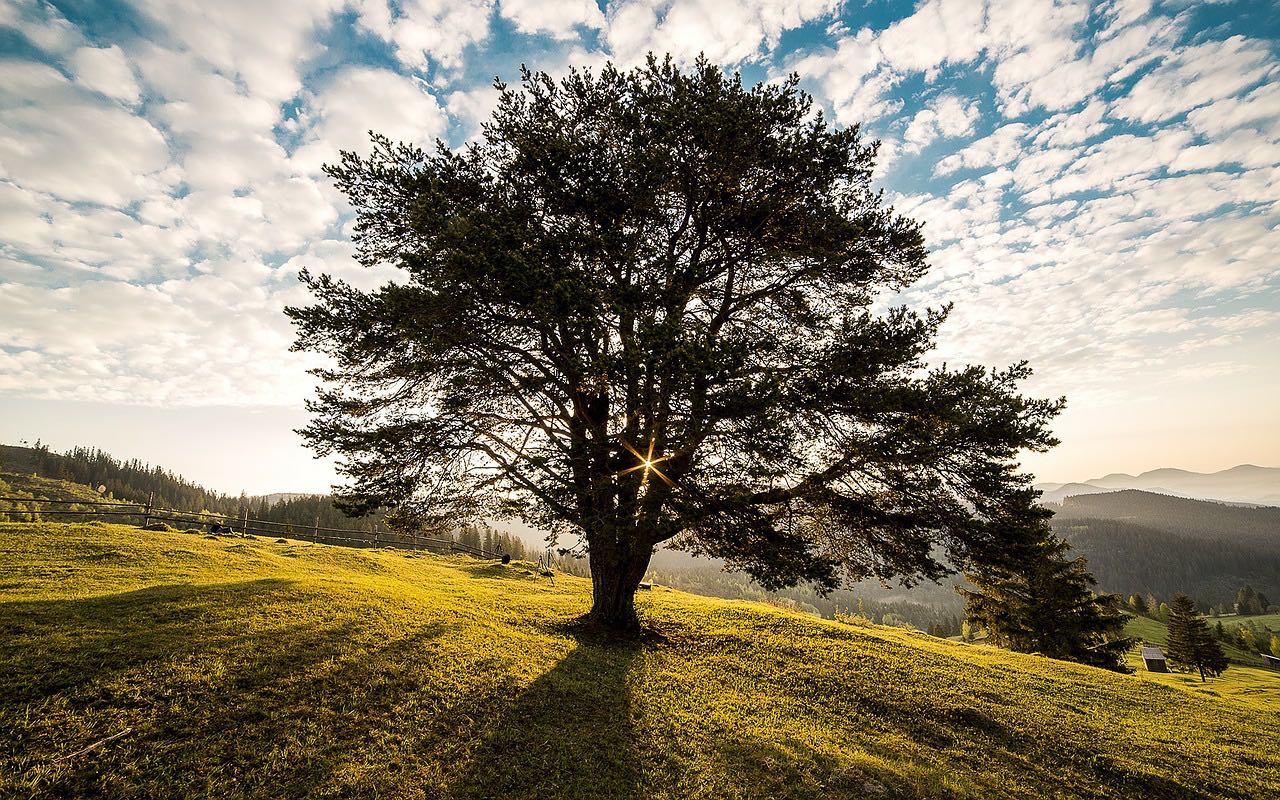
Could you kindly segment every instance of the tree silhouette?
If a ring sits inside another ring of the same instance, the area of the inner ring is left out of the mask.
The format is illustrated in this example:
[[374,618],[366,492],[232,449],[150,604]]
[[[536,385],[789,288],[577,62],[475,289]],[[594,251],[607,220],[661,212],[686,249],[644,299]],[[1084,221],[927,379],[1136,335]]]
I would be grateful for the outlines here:
[[948,309],[916,311],[874,305],[922,277],[928,265],[920,225],[888,209],[870,183],[877,144],[865,142],[857,126],[834,130],[791,80],[749,88],[704,60],[689,72],[652,58],[633,71],[574,72],[562,81],[525,71],[520,88],[505,87],[480,140],[457,151],[439,145],[432,153],[375,136],[370,156],[345,153],[327,171],[355,208],[357,257],[366,266],[395,265],[402,277],[370,292],[325,275],[303,274],[317,304],[288,310],[298,329],[297,347],[331,356],[305,437],[320,452],[340,455],[347,484],[341,499],[352,511],[395,505],[401,524],[454,526],[483,517],[515,517],[558,534],[577,533],[588,552],[593,584],[592,622],[615,629],[638,629],[633,596],[656,546],[674,540],[693,551],[723,558],[770,589],[807,581],[830,589],[846,578],[938,578],[950,570],[997,557],[1003,542],[987,521],[1004,510],[1029,506],[1035,493],[1012,461],[1019,451],[1054,445],[1045,425],[1062,403],[1021,397],[1025,363],[995,371],[924,364]]
[[989,642],[1009,649],[1088,664],[1119,672],[1130,672],[1123,659],[1133,643],[1122,634],[1128,617],[1120,610],[1121,596],[1093,593],[1094,580],[1082,557],[1070,558],[1068,544],[1055,537],[1043,519],[1034,516],[1029,520],[1016,520],[1010,523],[1015,529],[1005,537],[1007,544],[1003,563],[986,563],[966,574],[973,588],[957,588],[966,601],[966,619],[974,626],[987,630]]

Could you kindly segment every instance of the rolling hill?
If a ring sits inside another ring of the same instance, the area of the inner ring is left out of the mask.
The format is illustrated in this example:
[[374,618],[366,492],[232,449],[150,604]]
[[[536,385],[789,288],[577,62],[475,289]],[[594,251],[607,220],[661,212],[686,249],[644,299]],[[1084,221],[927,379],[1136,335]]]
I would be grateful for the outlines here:
[[1177,592],[1187,593],[1202,604],[1231,604],[1238,589],[1247,583],[1270,597],[1280,597],[1280,508],[1235,506],[1132,490],[1067,497],[1052,521],[1055,530],[1086,558],[1100,586],[1110,592],[1154,594],[1165,600]]
[[1280,754],[1264,743],[1274,740],[1274,713],[1245,695],[1212,696],[1179,686],[877,626],[851,626],[752,603],[715,600],[658,588],[641,596],[642,616],[662,632],[642,644],[599,640],[570,625],[588,606],[588,583],[566,576],[540,577],[529,567],[404,552],[151,532],[111,524],[0,524],[0,796],[207,797],[556,798],[1132,797],[1258,798],[1280,785]]

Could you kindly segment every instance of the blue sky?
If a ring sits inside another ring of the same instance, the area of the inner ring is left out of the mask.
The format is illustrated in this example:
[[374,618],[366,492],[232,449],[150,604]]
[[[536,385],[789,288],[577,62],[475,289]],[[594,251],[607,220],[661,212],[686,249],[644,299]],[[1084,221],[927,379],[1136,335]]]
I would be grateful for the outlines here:
[[84,442],[163,464],[225,491],[324,490],[332,465],[312,460],[289,429],[304,423],[308,358],[287,352],[293,336],[280,308],[306,300],[295,279],[303,265],[372,287],[393,273],[361,270],[350,261],[347,209],[319,171],[341,148],[360,149],[369,127],[405,141],[465,143],[493,107],[492,78],[515,79],[520,63],[560,75],[571,66],[635,63],[651,50],[689,62],[700,52],[756,82],[795,72],[837,125],[859,124],[883,142],[877,180],[896,207],[925,222],[934,270],[915,287],[882,303],[956,303],[938,358],[999,366],[1027,357],[1038,371],[1030,390],[1069,399],[1058,450],[1025,463],[1045,480],[1073,480],[1169,465],[1209,471],[1243,463],[1280,464],[1280,27],[1272,2],[1190,3],[942,0],[915,4],[821,0],[564,0],[262,0],[45,3],[10,0],[0,6],[0,441],[42,439],[60,448]]

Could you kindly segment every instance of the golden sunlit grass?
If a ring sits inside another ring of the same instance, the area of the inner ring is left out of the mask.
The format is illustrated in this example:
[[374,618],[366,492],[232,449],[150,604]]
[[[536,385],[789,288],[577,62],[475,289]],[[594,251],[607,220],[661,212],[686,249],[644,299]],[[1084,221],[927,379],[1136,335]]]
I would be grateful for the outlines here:
[[[560,575],[553,585],[530,567],[415,554],[147,532],[120,525],[0,524],[0,796],[493,798],[1202,797],[1264,797],[1280,784],[1280,756],[1272,746],[1275,715],[1238,698],[1213,697],[1152,681],[885,628],[847,626],[750,603],[721,601],[659,589],[641,594],[641,614],[665,634],[642,645],[576,637],[568,622],[587,609],[588,584]],[[65,757],[121,731],[129,732],[77,757]]]
[[[1232,662],[1222,676],[1202,682],[1198,673],[1154,673],[1146,671],[1136,649],[1129,654],[1128,663],[1143,678],[1204,695],[1229,698],[1275,712],[1280,712],[1280,671],[1262,666],[1262,659],[1255,653],[1247,653],[1232,645],[1223,643],[1224,650]],[[1126,635],[1163,646],[1167,640],[1168,629],[1164,624],[1144,617],[1134,617],[1126,627]]]

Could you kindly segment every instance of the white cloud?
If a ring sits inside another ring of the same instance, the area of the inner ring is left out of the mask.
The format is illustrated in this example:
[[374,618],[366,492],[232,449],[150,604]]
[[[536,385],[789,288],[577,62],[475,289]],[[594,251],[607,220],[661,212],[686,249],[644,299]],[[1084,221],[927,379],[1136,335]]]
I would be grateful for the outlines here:
[[90,89],[130,105],[137,103],[140,96],[140,89],[127,59],[118,44],[103,48],[89,47],[78,48],[70,57],[69,64],[77,82]]
[[293,162],[305,170],[316,173],[322,163],[336,163],[340,150],[367,152],[369,148],[369,130],[387,136],[394,141],[402,141],[427,147],[444,134],[447,120],[436,99],[420,81],[385,70],[353,66],[339,73],[322,90],[311,96],[303,120],[306,131],[305,142],[293,156]]
[[500,94],[491,84],[467,90],[457,90],[449,93],[445,99],[445,104],[449,115],[463,122],[467,129],[469,138],[479,135],[482,124],[490,119],[497,106]]
[[790,60],[787,65],[787,72],[796,72],[818,87],[818,95],[828,100],[834,108],[836,121],[846,125],[858,124],[893,112],[901,107],[901,103],[890,100],[885,96],[899,78],[885,65],[885,59],[874,33],[867,29],[863,29],[856,34],[843,37],[834,48],[827,48]]
[[358,0],[359,20],[363,27],[393,45],[397,56],[402,63],[413,69],[425,69],[433,63],[448,68],[457,67],[466,48],[487,38],[494,9],[494,0],[413,0],[392,4],[384,0]]
[[66,54],[83,43],[83,37],[78,29],[65,19],[52,4],[35,0],[7,0],[0,4],[0,28],[8,28],[19,32],[38,49],[56,55]]
[[140,0],[139,10],[152,16],[182,48],[211,65],[223,76],[244,86],[248,94],[276,103],[284,102],[301,89],[300,66],[305,59],[320,52],[314,33],[329,24],[332,15],[345,5],[345,0],[222,0],[218,2],[192,3],[187,0]]
[[1021,140],[1030,130],[1029,126],[1023,123],[1008,123],[997,129],[987,136],[940,160],[935,170],[938,175],[948,175],[962,168],[975,168],[1007,164],[1022,154]]
[[930,106],[918,111],[908,125],[904,134],[904,149],[910,152],[918,152],[939,138],[954,138],[971,133],[980,113],[976,103],[949,94],[938,97]]
[[1269,132],[1273,139],[1280,137],[1280,95],[1280,82],[1273,82],[1259,87],[1246,95],[1222,98],[1209,105],[1196,108],[1187,115],[1187,121],[1193,129],[1200,133],[1212,136],[1219,135],[1246,126],[1256,126],[1262,132]]
[[985,23],[988,12],[987,4],[981,0],[930,0],[918,6],[912,15],[889,26],[878,38],[887,65],[898,72],[924,72],[944,64],[962,64],[976,59],[986,45]]
[[730,4],[720,0],[621,0],[609,5],[606,39],[614,59],[624,65],[639,63],[649,51],[659,54],[668,53],[685,64],[701,53],[712,61],[727,64],[758,60],[763,54],[763,49],[775,46],[783,32],[831,15],[838,6],[837,0],[744,0]]
[[143,119],[76,86],[51,67],[32,61],[0,61],[0,176],[32,190],[53,194],[64,199],[118,206],[162,192],[175,181],[167,169],[170,159],[168,145],[160,132]]
[[1267,44],[1238,35],[1222,41],[1212,41],[1192,46],[1168,58],[1158,67],[1141,78],[1124,98],[1116,102],[1114,110],[1119,117],[1144,122],[1158,122],[1231,96],[1280,72],[1280,68]]
[[575,36],[578,28],[601,29],[606,21],[595,0],[501,0],[499,7],[501,15],[512,22],[520,32],[528,34],[544,33],[563,39]]

